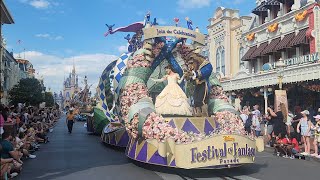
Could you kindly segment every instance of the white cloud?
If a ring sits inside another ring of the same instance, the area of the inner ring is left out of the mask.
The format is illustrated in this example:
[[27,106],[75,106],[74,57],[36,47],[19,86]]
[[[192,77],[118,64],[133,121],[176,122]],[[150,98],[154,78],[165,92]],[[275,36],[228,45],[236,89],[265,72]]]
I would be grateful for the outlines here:
[[37,34],[34,36],[41,38],[49,38],[51,36],[48,34]]
[[127,46],[123,45],[124,46],[119,46],[118,49],[119,52],[122,53],[129,51],[128,50],[128,44]]
[[211,0],[178,0],[178,3],[177,1],[179,11],[184,11],[189,9],[200,8],[206,7],[210,6],[211,2]]
[[49,7],[50,6],[50,2],[46,0],[33,0],[29,2],[30,5],[38,9],[45,9]]
[[61,36],[58,36],[54,37],[54,40],[63,40],[63,37]]
[[48,9],[50,7],[54,6],[58,6],[61,4],[58,2],[53,1],[55,0],[18,0],[22,3],[23,3],[27,4],[37,9]]
[[[25,58],[29,60],[33,64],[36,71],[36,75],[39,77],[43,75],[45,84],[47,88],[51,88],[52,91],[57,92],[61,91],[63,86],[64,77],[67,78],[73,67],[73,61],[75,64],[76,72],[79,76],[79,83],[80,87],[83,87],[83,79],[86,74],[88,77],[88,83],[89,85],[93,84],[90,90],[95,90],[98,81],[104,68],[112,61],[117,59],[117,56],[100,53],[92,54],[87,54],[69,57],[64,58],[36,51],[25,51]],[[15,53],[15,57],[19,56]]]
[[63,36],[58,35],[60,36],[54,36],[46,33],[44,34],[36,34],[35,37],[47,39],[52,40],[63,40]]

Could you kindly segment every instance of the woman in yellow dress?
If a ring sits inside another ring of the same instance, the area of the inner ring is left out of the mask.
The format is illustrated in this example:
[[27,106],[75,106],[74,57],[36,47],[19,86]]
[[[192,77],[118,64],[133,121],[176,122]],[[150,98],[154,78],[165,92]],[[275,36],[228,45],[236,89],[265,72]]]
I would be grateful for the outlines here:
[[151,79],[157,82],[162,82],[166,80],[168,81],[168,85],[163,89],[161,93],[157,96],[155,104],[156,112],[163,115],[177,115],[188,116],[192,116],[191,108],[188,102],[188,99],[186,95],[180,87],[179,85],[183,80],[183,75],[181,79],[178,74],[174,72],[173,68],[170,65],[165,68],[166,70],[167,75],[165,76],[161,79]]

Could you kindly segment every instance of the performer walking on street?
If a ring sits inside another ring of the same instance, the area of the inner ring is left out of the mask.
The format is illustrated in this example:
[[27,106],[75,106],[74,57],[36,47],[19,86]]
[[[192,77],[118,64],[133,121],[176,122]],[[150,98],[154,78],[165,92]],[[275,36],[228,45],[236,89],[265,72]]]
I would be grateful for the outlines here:
[[66,121],[68,129],[69,134],[73,133],[72,132],[73,125],[75,121],[74,120],[74,116],[73,109],[70,109],[68,114],[67,115]]

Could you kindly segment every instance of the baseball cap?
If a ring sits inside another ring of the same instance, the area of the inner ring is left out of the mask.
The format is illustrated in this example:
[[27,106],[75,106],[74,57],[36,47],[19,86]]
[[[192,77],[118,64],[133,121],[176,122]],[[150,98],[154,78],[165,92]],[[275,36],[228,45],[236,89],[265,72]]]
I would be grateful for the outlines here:
[[305,110],[301,112],[302,114],[309,115],[310,114],[308,110]]
[[317,115],[312,117],[316,118],[314,119],[320,119],[320,115]]

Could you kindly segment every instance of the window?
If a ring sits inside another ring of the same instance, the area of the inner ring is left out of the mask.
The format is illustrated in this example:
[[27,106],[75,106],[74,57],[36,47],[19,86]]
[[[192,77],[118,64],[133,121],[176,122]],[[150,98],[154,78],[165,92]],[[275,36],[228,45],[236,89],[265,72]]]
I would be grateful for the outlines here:
[[225,75],[225,51],[223,46],[222,46],[218,47],[218,48],[216,52],[216,72],[219,72]]
[[310,46],[308,44],[304,44],[300,46],[302,46],[302,55],[306,55],[310,54]]
[[269,63],[269,57],[267,56],[263,56],[262,59],[262,65],[267,64],[265,63]]
[[241,60],[244,55],[244,48],[242,47],[240,47],[239,52],[239,68],[241,69],[242,66],[244,66],[244,62]]
[[288,13],[292,11],[291,9],[294,3],[294,0],[286,0],[284,5],[285,7],[285,13]]
[[271,11],[271,17],[272,15],[271,19],[274,19],[278,17],[278,13],[280,9],[280,6],[272,6]]
[[295,48],[292,48],[288,49],[287,53],[288,51],[288,58],[295,58],[296,56],[296,49]]

